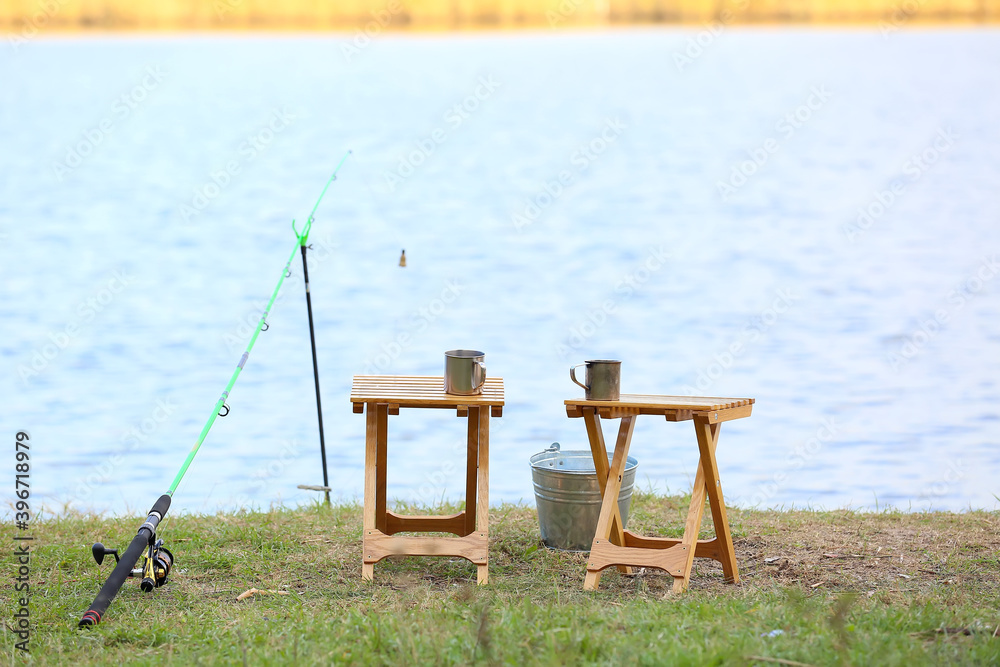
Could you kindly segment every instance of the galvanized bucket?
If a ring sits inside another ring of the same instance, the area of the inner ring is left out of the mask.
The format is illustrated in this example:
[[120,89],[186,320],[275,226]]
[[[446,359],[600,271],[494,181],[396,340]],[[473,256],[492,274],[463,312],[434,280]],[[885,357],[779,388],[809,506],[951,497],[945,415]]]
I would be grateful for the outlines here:
[[[559,443],[554,443],[548,449],[532,456],[530,460],[542,542],[549,548],[572,551],[589,551],[592,545],[600,513],[601,497],[591,451],[560,451]],[[623,525],[627,522],[638,460],[630,456],[627,461],[618,502]]]

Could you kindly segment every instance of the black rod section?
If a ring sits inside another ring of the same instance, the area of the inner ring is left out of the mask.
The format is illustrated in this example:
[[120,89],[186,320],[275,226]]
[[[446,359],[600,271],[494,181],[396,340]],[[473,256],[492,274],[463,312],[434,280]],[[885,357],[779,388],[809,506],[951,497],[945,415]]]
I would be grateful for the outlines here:
[[309,324],[309,328],[314,374],[320,444],[323,474],[323,485],[325,489],[325,504],[330,505],[330,495],[325,447],[318,366],[314,329],[313,315],[307,265],[307,245],[302,243],[301,248],[306,299]]
[[170,496],[165,494],[159,498],[151,509],[145,521],[140,527],[136,535],[99,592],[89,609],[84,613],[79,622],[78,627],[90,627],[100,623],[104,614],[122,586],[153,537],[158,524],[166,514],[170,504]]

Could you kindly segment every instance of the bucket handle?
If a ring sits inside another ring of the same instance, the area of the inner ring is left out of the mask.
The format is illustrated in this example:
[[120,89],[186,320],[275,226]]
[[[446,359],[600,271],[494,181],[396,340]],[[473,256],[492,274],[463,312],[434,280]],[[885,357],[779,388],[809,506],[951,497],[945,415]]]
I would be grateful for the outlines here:
[[560,443],[556,442],[554,442],[544,451],[549,452],[556,452],[560,451]]

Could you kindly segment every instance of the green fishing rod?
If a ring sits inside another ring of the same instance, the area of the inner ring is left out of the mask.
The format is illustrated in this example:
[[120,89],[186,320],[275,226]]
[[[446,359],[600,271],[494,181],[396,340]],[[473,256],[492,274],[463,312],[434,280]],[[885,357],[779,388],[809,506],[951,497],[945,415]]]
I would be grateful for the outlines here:
[[[306,245],[316,210],[349,155],[349,150],[337,166],[322,192],[301,233],[296,230],[296,243],[268,303],[242,356],[195,443],[166,492],[157,499],[124,554],[120,558],[116,549],[109,549],[99,542],[93,545],[92,552],[97,563],[101,564],[105,556],[114,554],[116,565],[92,604],[79,621],[79,627],[96,626],[128,577],[142,577],[140,587],[145,593],[165,584],[174,560],[170,552],[156,536],[156,528],[168,512],[172,497],[198,452],[217,418],[226,416],[230,411],[226,402],[246,363],[259,334],[267,329],[266,319],[286,278],[291,275],[291,265],[297,251]],[[141,567],[134,569],[134,564],[145,555]]]

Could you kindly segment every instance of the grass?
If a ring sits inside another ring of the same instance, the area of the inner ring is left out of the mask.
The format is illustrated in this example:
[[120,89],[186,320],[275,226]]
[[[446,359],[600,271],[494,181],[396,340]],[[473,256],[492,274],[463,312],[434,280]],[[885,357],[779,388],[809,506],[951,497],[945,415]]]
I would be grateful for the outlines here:
[[[716,562],[698,559],[689,592],[670,594],[671,578],[651,570],[629,578],[607,569],[597,593],[582,592],[586,556],[541,548],[534,508],[507,504],[491,509],[489,587],[475,587],[475,567],[460,559],[396,558],[376,564],[374,585],[361,582],[361,509],[358,505],[316,506],[303,509],[217,515],[168,517],[160,534],[178,559],[169,583],[148,596],[129,580],[99,627],[81,632],[75,625],[110,571],[108,563],[98,569],[89,552],[93,541],[124,547],[135,533],[139,520],[71,515],[36,520],[28,532],[33,535],[30,661],[42,664],[426,664],[625,664],[717,665],[778,664],[849,665],[1000,664],[1000,512],[900,513],[729,510],[741,575],[740,585],[725,584]],[[687,499],[636,492],[629,522],[633,531],[673,536],[681,532]],[[15,607],[13,554],[9,547],[1,556],[0,611],[9,628]],[[24,661],[8,632],[1,652],[7,662]],[[252,588],[288,593],[258,593],[238,602],[237,596]],[[13,526],[3,525],[5,544],[13,544]]]

